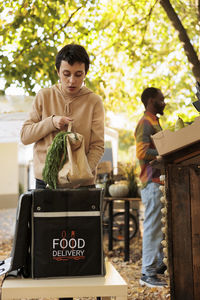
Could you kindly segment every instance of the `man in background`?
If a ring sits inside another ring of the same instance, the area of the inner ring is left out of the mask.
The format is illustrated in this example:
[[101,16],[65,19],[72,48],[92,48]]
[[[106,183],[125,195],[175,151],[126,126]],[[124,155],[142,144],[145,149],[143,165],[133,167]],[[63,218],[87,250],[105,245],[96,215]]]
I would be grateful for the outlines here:
[[141,100],[145,108],[144,115],[139,121],[135,130],[136,146],[136,155],[139,161],[141,171],[140,176],[140,180],[142,185],[141,192],[141,198],[145,208],[145,213],[143,227],[142,265],[142,276],[139,284],[151,287],[161,287],[167,284],[159,278],[158,279],[157,274],[161,274],[165,272],[166,267],[163,263],[163,254],[161,244],[163,238],[161,218],[162,216],[161,212],[162,204],[160,200],[162,193],[159,188],[162,183],[160,180],[160,170],[152,167],[150,162],[155,159],[158,153],[150,136],[162,130],[157,114],[163,115],[163,113],[165,106],[164,97],[160,89],[152,87],[149,87],[144,90],[141,96]]

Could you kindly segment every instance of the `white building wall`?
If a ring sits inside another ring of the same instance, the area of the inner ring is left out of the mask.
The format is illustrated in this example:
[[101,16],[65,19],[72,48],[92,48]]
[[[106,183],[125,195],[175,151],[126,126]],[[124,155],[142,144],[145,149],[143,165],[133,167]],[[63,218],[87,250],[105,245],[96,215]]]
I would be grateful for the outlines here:
[[18,181],[19,183],[18,176],[18,143],[16,142],[10,142],[6,143],[0,143],[0,208],[13,207],[15,207],[17,202],[18,196]]

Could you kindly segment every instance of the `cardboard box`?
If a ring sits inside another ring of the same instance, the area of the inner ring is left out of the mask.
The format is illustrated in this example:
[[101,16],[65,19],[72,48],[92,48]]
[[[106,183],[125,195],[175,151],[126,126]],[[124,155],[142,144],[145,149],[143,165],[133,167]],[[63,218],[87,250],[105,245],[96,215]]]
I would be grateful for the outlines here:
[[191,125],[187,125],[187,126],[177,131],[173,132],[169,130],[167,130],[161,131],[151,136],[159,155],[163,156],[170,153],[199,141],[200,141],[200,117],[197,117]]

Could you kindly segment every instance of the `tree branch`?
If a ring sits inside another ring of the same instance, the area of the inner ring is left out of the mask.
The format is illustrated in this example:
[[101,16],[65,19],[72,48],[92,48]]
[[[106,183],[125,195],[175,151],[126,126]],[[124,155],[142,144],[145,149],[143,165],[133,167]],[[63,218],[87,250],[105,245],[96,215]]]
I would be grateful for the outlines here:
[[71,15],[65,24],[62,25],[64,26],[61,26],[58,30],[53,33],[53,36],[55,36],[55,35],[66,27],[67,27],[67,26],[70,22],[72,18],[83,6],[81,6],[77,8]]
[[[70,22],[72,18],[82,7],[83,6],[79,7],[70,15],[70,16],[65,24],[64,24],[57,30],[52,34],[53,37],[59,32],[65,28]],[[33,46],[28,48],[23,48],[14,59],[13,61],[9,63],[9,65],[13,64],[13,62],[21,56],[24,52],[28,50],[33,49]],[[42,39],[38,39],[38,41],[34,46],[34,47],[39,45],[45,41],[48,40],[48,37],[46,37]]]
[[145,42],[144,41],[145,37],[149,22],[150,19],[154,8],[157,3],[159,0],[156,0],[154,4],[150,9],[148,15],[147,14],[146,19],[145,30],[142,38],[141,45]]
[[183,44],[184,49],[189,62],[192,64],[192,69],[194,77],[195,75],[196,80],[200,81],[200,62],[197,55],[196,51],[195,51],[193,46],[191,43],[185,28],[183,26],[177,14],[173,8],[169,0],[160,0],[160,3],[174,27],[178,32],[178,35],[180,40]]

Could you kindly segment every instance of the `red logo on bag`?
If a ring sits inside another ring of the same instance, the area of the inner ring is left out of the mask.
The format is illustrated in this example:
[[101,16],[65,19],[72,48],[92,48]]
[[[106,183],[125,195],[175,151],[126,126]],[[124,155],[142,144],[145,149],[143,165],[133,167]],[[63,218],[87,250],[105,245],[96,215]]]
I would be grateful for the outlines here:
[[61,239],[57,238],[53,239],[53,247],[52,256],[53,260],[60,261],[67,261],[71,259],[76,261],[78,260],[85,259],[85,248],[84,250],[85,244],[85,240],[82,238],[76,238],[75,233],[75,231],[71,231],[71,235],[70,238],[67,238],[67,234],[65,230],[63,230],[61,234]]

